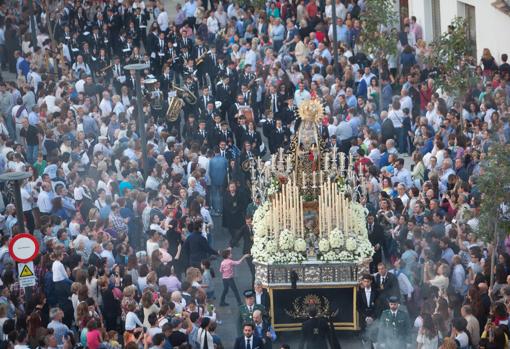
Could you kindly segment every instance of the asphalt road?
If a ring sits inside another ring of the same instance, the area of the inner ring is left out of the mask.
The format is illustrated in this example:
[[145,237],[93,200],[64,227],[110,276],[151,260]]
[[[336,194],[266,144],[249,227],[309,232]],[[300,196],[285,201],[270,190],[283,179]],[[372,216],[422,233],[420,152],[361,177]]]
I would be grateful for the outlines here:
[[[214,280],[215,294],[217,299],[215,302],[217,309],[217,317],[221,322],[218,327],[216,332],[220,337],[226,349],[233,348],[235,338],[239,335],[238,330],[239,313],[236,300],[231,291],[225,301],[231,305],[228,307],[219,307],[219,298],[223,289],[221,277],[218,271],[221,259],[218,259],[213,262],[213,267],[217,274]],[[230,239],[229,233],[221,227],[221,217],[214,217],[214,229],[213,229],[215,249],[223,249],[227,247]],[[272,348],[279,349],[279,345],[286,343],[290,345],[292,349],[299,348],[301,341],[301,336],[299,332],[283,332],[277,334],[278,338]],[[245,261],[236,270],[236,283],[241,294],[245,290],[250,288],[251,274]],[[358,333],[352,332],[337,332],[342,348],[347,348],[352,349],[362,348]],[[241,246],[233,249],[233,259],[239,259],[242,255]]]

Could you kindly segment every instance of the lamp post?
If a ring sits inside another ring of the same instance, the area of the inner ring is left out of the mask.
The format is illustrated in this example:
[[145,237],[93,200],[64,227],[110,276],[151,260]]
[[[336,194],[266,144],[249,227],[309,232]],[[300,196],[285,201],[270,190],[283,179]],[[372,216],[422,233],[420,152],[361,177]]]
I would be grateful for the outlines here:
[[331,0],[332,8],[332,15],[333,37],[333,50],[334,66],[334,70],[335,76],[339,76],[338,65],[338,48],[337,27],[336,4],[336,0]]
[[30,20],[31,36],[31,41],[32,47],[34,50],[37,45],[37,34],[36,23],[34,13],[34,9],[33,0],[28,0],[28,8]]
[[21,196],[21,185],[23,180],[30,177],[32,175],[28,172],[7,172],[0,175],[0,182],[13,182],[14,186],[14,199],[16,208],[17,224],[19,225],[21,234],[25,232],[24,218],[23,214],[23,210]]
[[144,115],[143,110],[143,102],[141,90],[141,77],[140,73],[144,70],[150,68],[149,64],[131,64],[123,66],[123,68],[128,71],[134,70],[136,74],[135,85],[136,96],[137,112],[137,127],[139,131],[140,135],[142,151],[143,174],[145,181],[148,176],[147,145],[145,125]]

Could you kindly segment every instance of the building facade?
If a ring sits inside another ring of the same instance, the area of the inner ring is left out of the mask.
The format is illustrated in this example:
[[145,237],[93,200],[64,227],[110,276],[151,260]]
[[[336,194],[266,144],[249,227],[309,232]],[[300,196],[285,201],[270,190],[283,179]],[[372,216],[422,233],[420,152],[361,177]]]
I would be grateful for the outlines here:
[[474,53],[479,61],[484,48],[489,48],[492,54],[499,63],[501,54],[506,53],[510,55],[510,39],[507,38],[510,31],[510,0],[400,0],[400,13],[402,14],[402,6],[407,5],[409,16],[416,16],[418,24],[422,26],[425,40],[429,42],[440,35],[447,30],[448,26],[455,17],[459,16],[466,19],[468,27],[469,36],[473,49],[473,55]]

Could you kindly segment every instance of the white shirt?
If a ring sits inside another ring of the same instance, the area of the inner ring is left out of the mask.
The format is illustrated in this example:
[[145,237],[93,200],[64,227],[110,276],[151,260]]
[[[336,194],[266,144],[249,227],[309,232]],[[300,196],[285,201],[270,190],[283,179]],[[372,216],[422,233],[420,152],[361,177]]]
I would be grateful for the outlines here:
[[150,256],[152,256],[153,251],[159,249],[159,244],[150,240],[148,240],[146,244],[147,255]]
[[371,291],[371,287],[370,289],[365,288],[365,294],[367,305],[370,306]]
[[68,279],[68,275],[66,270],[64,266],[61,261],[57,260],[53,262],[52,268],[53,278],[53,282],[57,282],[62,281]]
[[22,206],[24,212],[29,211],[32,209],[32,200],[31,189],[28,187],[26,186],[21,188],[21,192]]
[[37,202],[37,205],[41,213],[50,213],[52,209],[52,205],[50,195],[49,193],[43,190],[39,194]]
[[164,11],[160,13],[157,18],[157,21],[162,31],[166,31],[168,29],[169,23],[168,13],[165,11]]
[[139,327],[143,327],[143,325],[137,316],[134,312],[128,312],[126,316],[125,325],[125,329],[126,331],[130,331],[134,330],[137,326]]
[[103,98],[100,103],[99,107],[101,111],[101,115],[102,117],[106,117],[109,116],[112,111],[112,104],[110,100],[107,100]]
[[218,32],[219,30],[219,23],[217,19],[213,16],[209,16],[207,20],[207,22],[208,32],[214,34]]
[[301,91],[298,89],[295,93],[294,97],[294,101],[297,107],[299,107],[303,101],[312,99],[310,93],[306,90]]

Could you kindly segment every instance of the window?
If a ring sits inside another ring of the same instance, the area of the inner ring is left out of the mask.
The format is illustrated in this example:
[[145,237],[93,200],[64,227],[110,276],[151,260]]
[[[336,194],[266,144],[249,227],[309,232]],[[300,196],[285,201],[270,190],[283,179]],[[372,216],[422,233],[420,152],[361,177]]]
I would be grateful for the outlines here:
[[475,7],[458,1],[458,15],[464,18],[466,22],[466,26],[467,34],[469,42],[470,52],[473,57],[476,57],[477,53],[476,32],[476,11]]
[[441,26],[440,5],[440,0],[433,0],[431,1],[432,5],[432,30],[433,38],[434,40],[440,37],[441,35]]

